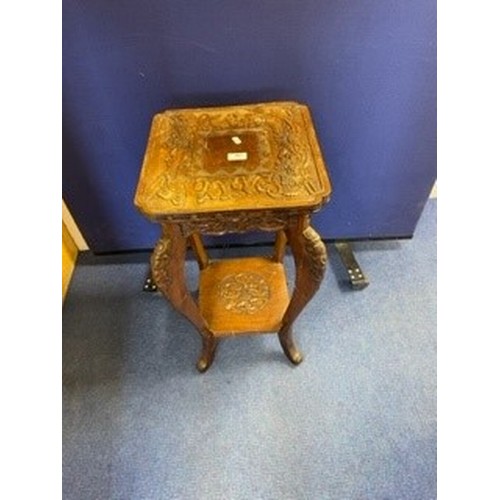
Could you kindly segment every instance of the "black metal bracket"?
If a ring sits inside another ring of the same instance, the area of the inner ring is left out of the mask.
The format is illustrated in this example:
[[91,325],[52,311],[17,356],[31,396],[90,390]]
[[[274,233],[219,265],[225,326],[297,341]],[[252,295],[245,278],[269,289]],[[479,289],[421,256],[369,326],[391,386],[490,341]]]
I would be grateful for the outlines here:
[[343,241],[334,242],[335,247],[339,254],[342,262],[347,272],[351,287],[355,290],[361,290],[365,288],[369,285],[369,281],[364,274],[354,255],[352,247],[350,243]]
[[157,290],[157,286],[152,276],[151,269],[148,271],[148,275],[143,286],[143,291],[148,292],[156,292]]

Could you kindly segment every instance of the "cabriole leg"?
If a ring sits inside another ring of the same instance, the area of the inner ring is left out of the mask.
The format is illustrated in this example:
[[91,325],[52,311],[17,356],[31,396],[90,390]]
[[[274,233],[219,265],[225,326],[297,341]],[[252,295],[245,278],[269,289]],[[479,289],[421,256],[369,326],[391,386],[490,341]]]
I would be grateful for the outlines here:
[[294,257],[296,273],[294,291],[288,307],[283,318],[282,324],[278,334],[281,345],[287,357],[292,363],[297,364],[302,361],[302,355],[295,345],[292,335],[292,324],[317,291],[323,278],[327,262],[326,248],[320,237],[310,225],[307,216],[302,216],[296,224],[287,229],[287,238]]
[[154,279],[158,287],[163,294],[179,312],[185,316],[197,329],[201,336],[203,344],[202,352],[197,364],[198,371],[206,371],[210,366],[213,360],[217,343],[213,334],[209,329],[199,310],[198,306],[187,289],[184,270],[187,240],[183,237],[180,227],[176,224],[162,224],[162,235],[156,246],[151,259],[151,266]]

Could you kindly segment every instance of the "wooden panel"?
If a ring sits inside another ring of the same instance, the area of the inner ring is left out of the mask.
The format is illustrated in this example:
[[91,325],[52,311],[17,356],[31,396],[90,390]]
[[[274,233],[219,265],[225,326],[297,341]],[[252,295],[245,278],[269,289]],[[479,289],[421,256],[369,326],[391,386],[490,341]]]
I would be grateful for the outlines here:
[[200,281],[200,308],[203,316],[216,336],[224,336],[251,333],[277,332],[281,325],[281,321],[289,302],[289,298],[284,268],[282,264],[260,257],[235,259],[214,262],[201,272]]
[[75,265],[78,253],[78,249],[63,221],[62,226],[62,296],[64,301]]
[[88,250],[89,248],[83,236],[80,231],[67,207],[63,199],[62,204],[62,218],[65,225],[69,234],[80,251]]

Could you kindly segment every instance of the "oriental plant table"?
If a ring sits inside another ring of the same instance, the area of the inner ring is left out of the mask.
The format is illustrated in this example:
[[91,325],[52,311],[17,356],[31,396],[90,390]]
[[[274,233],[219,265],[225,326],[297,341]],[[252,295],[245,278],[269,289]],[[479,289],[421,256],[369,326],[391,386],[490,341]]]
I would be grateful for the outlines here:
[[[162,233],[151,258],[152,276],[163,295],[197,328],[202,340],[202,351],[196,366],[200,372],[207,370],[212,363],[219,339],[241,334],[276,333],[286,356],[294,364],[301,363],[302,357],[292,338],[292,324],[316,292],[322,280],[326,264],[326,247],[310,224],[310,216],[329,200],[331,188],[308,108],[295,102],[272,102],[267,103],[210,108],[168,110],[154,116],[134,202],[139,211],[162,227]],[[203,247],[202,236],[244,232],[256,230],[276,232],[273,257],[252,257],[211,261]],[[187,289],[184,272],[187,245],[193,248],[200,268],[199,297],[197,302]],[[287,243],[293,255],[296,273],[293,294],[289,297],[283,260]]]

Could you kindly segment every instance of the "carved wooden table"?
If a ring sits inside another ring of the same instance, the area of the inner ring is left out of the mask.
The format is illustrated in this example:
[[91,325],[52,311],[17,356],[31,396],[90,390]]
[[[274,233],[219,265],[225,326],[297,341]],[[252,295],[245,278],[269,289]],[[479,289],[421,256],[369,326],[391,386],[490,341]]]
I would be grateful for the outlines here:
[[[162,234],[152,255],[151,264],[154,279],[159,289],[178,311],[194,324],[202,338],[202,352],[197,364],[198,371],[205,371],[212,363],[218,340],[232,335],[277,332],[283,350],[292,363],[299,364],[302,357],[292,338],[292,324],[317,290],[323,278],[326,262],[326,248],[309,222],[311,213],[320,209],[330,196],[331,187],[307,106],[292,102],[270,103],[229,107],[168,110],[154,117],[135,198],[135,206],[148,218],[162,225]],[[201,235],[245,232],[251,230],[276,231],[274,254],[271,258],[256,257],[210,261],[202,243]],[[187,288],[184,275],[185,256],[188,244],[192,246],[200,267],[199,299],[197,304]],[[287,241],[293,253],[296,271],[293,295],[289,298],[283,261]]]

